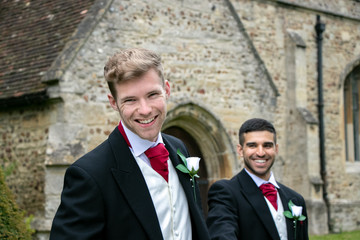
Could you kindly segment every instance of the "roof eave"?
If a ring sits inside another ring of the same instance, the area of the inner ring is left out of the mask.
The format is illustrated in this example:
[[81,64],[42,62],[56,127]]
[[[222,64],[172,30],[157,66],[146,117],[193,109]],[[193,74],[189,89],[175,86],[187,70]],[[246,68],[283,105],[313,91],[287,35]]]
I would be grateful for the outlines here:
[[11,109],[9,108],[23,107],[27,106],[34,105],[42,104],[49,100],[49,97],[46,89],[45,89],[38,92],[29,94],[25,94],[21,96],[17,97],[13,97],[0,99],[0,107],[1,111]]

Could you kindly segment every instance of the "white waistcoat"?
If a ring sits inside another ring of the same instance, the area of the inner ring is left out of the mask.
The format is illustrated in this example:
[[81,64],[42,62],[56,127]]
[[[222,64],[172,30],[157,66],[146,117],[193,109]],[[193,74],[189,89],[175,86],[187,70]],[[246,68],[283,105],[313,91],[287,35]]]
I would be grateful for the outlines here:
[[187,200],[183,189],[180,183],[175,169],[170,160],[168,160],[168,167],[169,171],[168,182],[150,166],[136,156],[136,161],[140,168],[144,177],[152,199],[157,215],[163,236],[164,240],[187,240],[192,239],[191,223],[189,210]]
[[277,193],[277,202],[278,208],[276,211],[275,209],[268,199],[265,197],[264,197],[266,201],[271,212],[273,218],[279,235],[281,240],[287,240],[287,229],[285,216],[283,214],[284,210],[280,197],[279,193]]

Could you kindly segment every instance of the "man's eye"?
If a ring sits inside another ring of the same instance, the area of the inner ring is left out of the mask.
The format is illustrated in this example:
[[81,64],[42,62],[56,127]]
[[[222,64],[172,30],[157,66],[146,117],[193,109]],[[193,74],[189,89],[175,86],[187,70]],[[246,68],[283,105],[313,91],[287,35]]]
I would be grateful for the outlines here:
[[135,99],[126,99],[122,102],[126,103],[130,103],[135,102]]
[[149,96],[150,97],[155,97],[159,95],[159,93],[155,92],[154,93],[150,93]]

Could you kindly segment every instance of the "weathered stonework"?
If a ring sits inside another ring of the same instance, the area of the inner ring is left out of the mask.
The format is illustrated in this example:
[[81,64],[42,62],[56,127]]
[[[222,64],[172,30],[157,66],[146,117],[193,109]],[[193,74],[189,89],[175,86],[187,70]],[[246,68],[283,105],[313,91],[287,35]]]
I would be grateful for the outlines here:
[[1,166],[10,171],[10,174],[6,178],[10,188],[14,193],[19,207],[26,210],[30,214],[43,216],[44,212],[43,206],[45,198],[44,192],[45,182],[44,176],[45,174],[45,165],[44,165],[50,124],[53,121],[51,113],[53,109],[54,105],[33,107],[25,109],[21,108],[6,112],[0,111],[0,130],[1,140],[0,142],[1,148],[0,152]]
[[[250,37],[273,78],[281,94],[278,100],[276,120],[277,129],[284,138],[280,138],[279,146],[286,146],[290,150],[286,155],[282,155],[285,160],[284,165],[292,166],[291,169],[298,169],[296,162],[300,162],[306,151],[301,152],[301,145],[291,145],[295,142],[289,142],[287,136],[292,135],[297,137],[301,144],[300,135],[293,131],[300,126],[299,117],[294,118],[291,127],[285,123],[294,111],[289,112],[289,104],[288,85],[291,78],[285,73],[289,63],[286,57],[286,32],[295,33],[303,40],[305,52],[304,57],[298,55],[298,62],[306,63],[305,74],[298,73],[304,78],[301,82],[306,81],[306,102],[296,103],[296,106],[302,105],[317,119],[317,100],[316,39],[314,27],[316,23],[316,15],[320,15],[322,20],[326,25],[323,42],[323,77],[325,128],[325,137],[327,181],[327,189],[330,206],[330,230],[335,232],[351,230],[360,228],[359,219],[352,219],[352,224],[348,224],[350,218],[346,211],[352,211],[359,216],[360,212],[357,202],[360,192],[354,185],[360,178],[359,170],[355,174],[349,173],[345,166],[345,158],[343,120],[343,82],[346,78],[342,75],[344,71],[349,72],[348,67],[350,63],[358,61],[360,50],[360,4],[355,1],[245,1],[234,2],[235,7]],[[299,186],[313,183],[315,191],[318,176],[314,176],[314,167],[320,167],[315,165],[308,169],[310,180],[308,184],[301,182],[302,170],[292,173],[288,171],[281,174],[283,180],[307,195],[305,190]],[[318,137],[307,138],[309,146],[318,146]],[[313,162],[319,155],[313,155],[308,161]],[[345,201],[349,204],[340,204],[343,211],[339,211],[339,202]],[[320,192],[311,196],[311,198],[318,199]],[[358,169],[359,163],[352,163],[353,168]],[[317,233],[318,225],[312,232]],[[349,210],[345,210],[349,206],[354,206]],[[313,219],[318,218],[313,214]],[[319,214],[319,210],[313,213]],[[298,95],[294,92],[293,97]]]

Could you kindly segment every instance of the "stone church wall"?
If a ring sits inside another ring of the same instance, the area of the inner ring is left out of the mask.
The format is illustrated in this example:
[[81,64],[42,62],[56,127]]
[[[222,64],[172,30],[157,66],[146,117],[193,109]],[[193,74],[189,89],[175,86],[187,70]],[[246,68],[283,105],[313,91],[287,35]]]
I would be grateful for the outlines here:
[[44,189],[45,183],[44,179],[45,171],[45,159],[47,146],[49,127],[53,119],[51,114],[53,106],[47,105],[34,107],[13,109],[7,112],[3,111],[0,112],[0,134],[1,138],[0,143],[0,152],[1,166],[5,169],[8,174],[6,180],[10,188],[15,195],[19,207],[26,210],[28,214],[41,215],[44,213],[43,205],[45,200]]
[[[294,133],[286,123],[293,114],[289,110],[289,97],[286,93],[289,89],[289,79],[285,70],[291,67],[286,57],[286,39],[290,33],[296,33],[302,40],[305,45],[301,47],[305,57],[296,59],[304,63],[303,70],[297,68],[300,78],[297,83],[299,88],[305,81],[306,87],[295,104],[298,107],[305,107],[317,119],[317,58],[316,33],[314,28],[316,23],[316,16],[319,15],[326,26],[323,36],[323,74],[325,139],[327,180],[327,189],[330,205],[330,230],[337,232],[348,230],[359,229],[359,218],[354,216],[360,216],[359,192],[358,183],[360,179],[359,163],[347,163],[345,159],[345,145],[343,119],[343,74],[351,63],[359,59],[360,49],[360,3],[356,1],[260,1],[240,0],[233,3],[248,33],[272,77],[281,94],[278,100],[276,119],[276,124],[280,132],[280,146],[285,146],[289,150],[281,154],[284,160],[284,166],[296,166],[295,161],[300,162],[306,152],[295,154],[297,147],[288,142],[289,136]],[[295,176],[301,174],[301,170],[296,173],[288,170],[282,172],[281,176],[284,182],[289,182],[296,190],[298,185]],[[301,120],[294,120],[292,127],[296,128],[301,125]],[[314,141],[307,144],[319,146],[314,137]],[[301,100],[306,99],[305,105]]]

